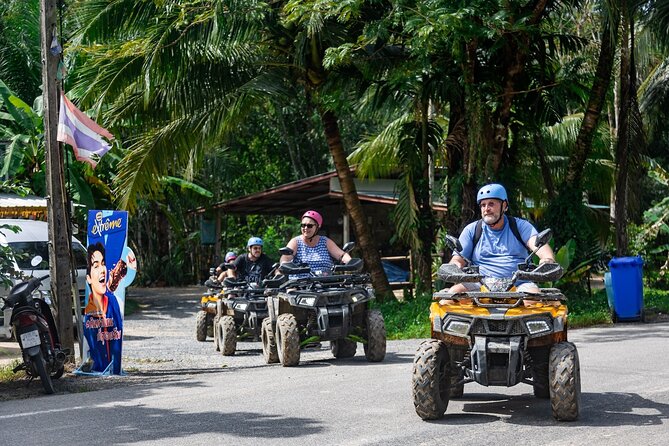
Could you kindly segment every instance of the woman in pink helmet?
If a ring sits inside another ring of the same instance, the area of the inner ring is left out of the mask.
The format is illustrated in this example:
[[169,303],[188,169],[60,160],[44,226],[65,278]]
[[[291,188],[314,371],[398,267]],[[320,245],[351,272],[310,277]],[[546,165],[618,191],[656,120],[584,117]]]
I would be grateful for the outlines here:
[[290,240],[287,245],[296,254],[293,256],[281,256],[280,262],[289,262],[293,260],[298,263],[308,263],[313,272],[317,272],[326,273],[330,271],[335,261],[342,263],[348,263],[351,259],[350,255],[337,246],[335,242],[328,238],[317,233],[322,226],[323,220],[321,214],[313,210],[309,210],[304,213],[301,219],[301,235]]

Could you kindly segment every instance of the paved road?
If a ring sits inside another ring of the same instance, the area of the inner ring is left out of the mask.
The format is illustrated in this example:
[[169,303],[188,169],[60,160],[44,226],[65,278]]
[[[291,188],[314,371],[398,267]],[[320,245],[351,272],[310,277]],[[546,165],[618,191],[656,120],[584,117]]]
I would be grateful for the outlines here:
[[333,360],[327,348],[303,354],[301,365],[292,369],[263,363],[259,343],[243,343],[238,356],[224,357],[214,352],[212,342],[198,343],[194,337],[194,289],[140,299],[148,305],[144,311],[127,319],[124,359],[129,376],[84,381],[105,383],[102,390],[83,392],[62,391],[55,395],[0,402],[0,444],[82,444],[201,445],[313,444],[332,445],[484,444],[597,445],[665,445],[669,434],[669,324],[629,324],[572,331],[570,337],[580,351],[583,395],[581,420],[562,424],[552,419],[548,400],[534,399],[530,386],[522,385],[511,388],[486,388],[473,383],[466,386],[464,399],[451,401],[444,420],[423,423],[413,412],[410,384],[413,355],[420,340],[389,342],[387,360],[376,364],[366,363],[360,347],[357,356],[348,360]]

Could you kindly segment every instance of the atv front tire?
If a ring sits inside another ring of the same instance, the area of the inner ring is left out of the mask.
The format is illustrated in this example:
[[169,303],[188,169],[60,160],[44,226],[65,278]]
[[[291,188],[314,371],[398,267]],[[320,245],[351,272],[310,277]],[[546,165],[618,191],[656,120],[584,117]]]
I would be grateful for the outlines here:
[[366,342],[364,345],[364,351],[367,360],[371,362],[380,362],[385,358],[386,350],[386,331],[383,317],[380,311],[376,310],[368,310],[366,314]]
[[276,327],[276,341],[279,360],[284,367],[296,366],[299,362],[300,358],[300,341],[297,323],[295,316],[291,314],[285,313],[278,316]]
[[206,341],[207,333],[207,313],[201,309],[197,314],[196,319],[196,337],[197,341],[202,342]]
[[236,330],[236,325],[233,317],[227,315],[220,318],[219,323],[219,347],[223,356],[231,356],[235,354],[237,341]]
[[549,374],[550,396],[552,412],[555,419],[559,421],[572,421],[577,419],[579,415],[581,395],[580,366],[577,350],[574,344],[570,342],[561,342],[552,346],[549,357]]
[[335,358],[349,358],[354,356],[356,352],[357,348],[357,343],[348,339],[341,339],[330,341],[330,345],[332,353]]
[[449,402],[450,382],[450,361],[447,346],[442,341],[431,339],[422,342],[414,358],[412,384],[414,406],[417,414],[424,420],[435,420],[441,418],[445,412]]
[[271,320],[268,316],[267,318],[263,319],[261,327],[261,334],[263,354],[266,363],[270,364],[279,362],[276,340],[272,328]]

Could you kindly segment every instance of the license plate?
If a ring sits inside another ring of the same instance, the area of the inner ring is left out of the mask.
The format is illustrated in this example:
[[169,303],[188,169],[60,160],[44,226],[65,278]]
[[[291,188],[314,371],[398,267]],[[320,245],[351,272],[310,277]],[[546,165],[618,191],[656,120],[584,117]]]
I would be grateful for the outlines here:
[[21,339],[21,344],[23,348],[27,348],[39,345],[41,344],[39,333],[36,329],[33,331],[25,332],[20,335]]

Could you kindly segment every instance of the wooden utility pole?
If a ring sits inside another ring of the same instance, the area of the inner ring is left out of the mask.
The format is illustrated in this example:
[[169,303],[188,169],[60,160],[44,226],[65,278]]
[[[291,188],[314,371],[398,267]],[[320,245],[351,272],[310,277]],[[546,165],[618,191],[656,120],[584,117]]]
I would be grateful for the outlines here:
[[40,0],[41,17],[40,21],[44,119],[44,136],[46,160],[46,183],[48,212],[47,217],[49,237],[49,257],[52,298],[54,299],[57,315],[56,319],[61,340],[62,347],[70,350],[69,360],[73,362],[74,356],[74,342],[72,316],[72,285],[70,259],[71,245],[70,227],[64,179],[64,158],[57,139],[57,133],[59,102],[59,94],[57,75],[60,53],[51,53],[51,43],[57,36],[57,0]]

